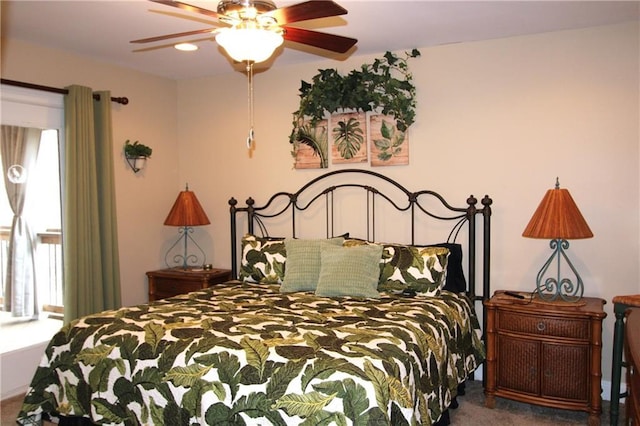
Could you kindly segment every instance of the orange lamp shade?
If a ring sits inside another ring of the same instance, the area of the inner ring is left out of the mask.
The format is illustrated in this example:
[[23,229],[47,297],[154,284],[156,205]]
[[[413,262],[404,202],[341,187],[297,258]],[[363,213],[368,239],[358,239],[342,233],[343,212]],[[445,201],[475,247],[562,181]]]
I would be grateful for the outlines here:
[[581,239],[593,237],[593,234],[573,199],[568,190],[560,187],[557,181],[555,189],[548,190],[528,224],[522,235],[529,238],[560,239]]
[[164,225],[175,226],[186,226],[184,227],[206,225],[211,224],[209,220],[194,192],[190,191],[187,186],[186,190],[180,192],[173,206],[164,222]]

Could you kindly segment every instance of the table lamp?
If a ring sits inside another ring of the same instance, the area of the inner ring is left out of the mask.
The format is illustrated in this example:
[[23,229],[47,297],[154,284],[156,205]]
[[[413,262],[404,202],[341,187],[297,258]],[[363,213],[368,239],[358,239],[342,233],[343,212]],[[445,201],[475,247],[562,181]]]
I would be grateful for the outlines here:
[[[569,302],[577,302],[583,295],[583,281],[575,268],[567,256],[566,251],[569,247],[569,239],[577,239],[592,238],[593,234],[567,189],[560,188],[557,178],[555,188],[548,190],[522,235],[529,238],[540,238],[551,239],[550,247],[554,251],[538,273],[536,281],[536,291],[542,300],[553,301],[559,298]],[[561,265],[563,258],[577,279],[575,283],[569,278],[562,277],[561,270]],[[557,263],[557,276],[550,276],[545,279],[545,274],[555,259]]]
[[[193,231],[193,226],[199,226],[211,224],[209,220],[194,192],[190,191],[187,184],[186,189],[180,192],[167,217],[164,222],[164,225],[180,227],[179,232],[181,235],[169,249],[165,255],[165,262],[169,268],[172,264],[177,265],[181,265],[184,270],[188,270],[188,264],[197,265],[201,265],[205,263],[205,253],[190,235]],[[174,247],[182,241],[184,245],[184,254],[175,254],[173,257],[173,262],[169,262],[168,258]],[[197,254],[192,254],[188,253],[188,240],[190,240],[197,248],[202,256],[202,262],[199,262],[199,258]]]

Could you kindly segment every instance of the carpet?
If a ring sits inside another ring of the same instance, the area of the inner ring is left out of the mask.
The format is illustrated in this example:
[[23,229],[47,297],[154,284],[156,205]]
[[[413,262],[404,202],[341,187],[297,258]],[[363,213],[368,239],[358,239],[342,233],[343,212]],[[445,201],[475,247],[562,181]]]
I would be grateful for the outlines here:
[[[484,391],[481,381],[469,381],[466,387],[466,394],[458,398],[459,408],[450,410],[451,425],[470,426],[527,425],[545,426],[564,425],[587,425],[589,415],[585,412],[548,408],[517,402],[502,398],[496,398],[496,407],[491,409],[484,407]],[[609,401],[603,401],[603,410],[600,425],[609,425]],[[621,403],[619,424],[624,424],[624,407]]]

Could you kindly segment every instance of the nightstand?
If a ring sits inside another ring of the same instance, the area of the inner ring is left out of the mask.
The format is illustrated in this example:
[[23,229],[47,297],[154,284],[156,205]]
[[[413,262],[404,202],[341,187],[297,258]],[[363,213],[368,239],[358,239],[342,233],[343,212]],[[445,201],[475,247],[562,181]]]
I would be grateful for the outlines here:
[[525,293],[525,299],[518,299],[507,295],[502,291],[496,291],[493,297],[485,302],[487,316],[486,325],[487,349],[485,405],[490,408],[495,408],[495,397],[502,397],[522,402],[564,409],[585,411],[589,413],[589,425],[599,425],[602,408],[601,391],[602,320],[607,316],[603,310],[604,300],[585,297],[575,303],[561,301],[549,302],[536,298],[530,301],[530,295]]
[[170,268],[155,271],[151,271],[146,273],[149,283],[149,302],[178,295],[207,288],[215,284],[222,283],[231,280],[231,271],[227,269],[213,269],[209,270],[195,269]]

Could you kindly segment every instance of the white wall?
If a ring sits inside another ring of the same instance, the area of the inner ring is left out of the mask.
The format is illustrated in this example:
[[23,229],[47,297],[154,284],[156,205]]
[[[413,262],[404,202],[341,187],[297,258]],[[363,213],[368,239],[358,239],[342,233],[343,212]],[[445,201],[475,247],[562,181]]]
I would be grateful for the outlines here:
[[[427,187],[440,192],[461,205],[470,193],[480,197],[486,193],[494,198],[492,231],[492,289],[533,290],[536,273],[550,254],[548,242],[520,237],[546,190],[552,188],[558,175],[562,187],[568,187],[595,235],[593,239],[571,241],[570,255],[585,283],[585,295],[607,299],[602,373],[609,378],[613,319],[611,300],[614,295],[640,293],[638,262],[639,68],[638,27],[636,23],[419,49],[423,56],[409,61],[418,92],[417,120],[410,130],[410,166],[375,168],[415,190]],[[245,77],[239,73],[178,82],[178,100],[180,152],[180,180],[191,183],[213,224],[195,231],[216,265],[222,267],[229,265],[228,199],[233,196],[242,201],[249,196],[264,201],[266,195],[279,190],[294,190],[322,170],[293,170],[288,139],[301,79],[309,81],[319,68],[335,68],[346,73],[375,57],[355,57],[344,63],[326,61],[270,70],[255,77],[257,150],[249,157],[245,145],[247,126]]]
[[47,346],[47,342],[45,342],[3,353],[0,353],[0,372],[2,373],[0,379],[0,400],[4,400],[26,392],[31,379],[41,360]]

